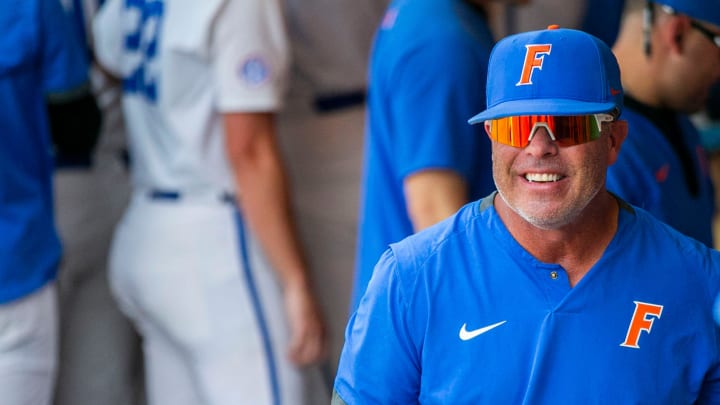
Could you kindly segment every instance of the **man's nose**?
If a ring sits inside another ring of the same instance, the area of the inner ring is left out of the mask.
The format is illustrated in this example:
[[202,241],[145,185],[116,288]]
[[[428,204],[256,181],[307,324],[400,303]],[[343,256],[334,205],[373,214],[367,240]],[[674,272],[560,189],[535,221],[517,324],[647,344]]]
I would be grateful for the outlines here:
[[556,154],[559,147],[557,143],[545,127],[538,127],[531,136],[528,144],[525,149],[526,152],[537,156],[543,156]]

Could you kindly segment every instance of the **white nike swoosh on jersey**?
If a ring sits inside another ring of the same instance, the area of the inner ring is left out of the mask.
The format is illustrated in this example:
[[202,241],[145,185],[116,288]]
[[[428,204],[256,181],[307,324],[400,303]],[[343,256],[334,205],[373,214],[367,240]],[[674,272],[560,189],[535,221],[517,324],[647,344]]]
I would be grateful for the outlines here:
[[463,324],[459,332],[459,338],[464,341],[470,340],[495,328],[507,322],[508,321],[504,320],[503,321],[477,329],[470,331],[466,330],[467,323]]

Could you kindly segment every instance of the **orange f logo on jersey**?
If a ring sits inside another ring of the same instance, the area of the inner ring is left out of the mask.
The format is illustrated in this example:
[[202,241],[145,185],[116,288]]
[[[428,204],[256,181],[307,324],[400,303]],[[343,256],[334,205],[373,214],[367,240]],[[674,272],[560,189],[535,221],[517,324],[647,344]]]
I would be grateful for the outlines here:
[[550,55],[552,44],[527,44],[526,47],[526,54],[520,79],[516,86],[527,85],[532,84],[532,76],[535,69],[539,69],[542,70],[542,66],[544,61],[545,55]]
[[625,340],[620,346],[639,349],[639,340],[641,332],[643,331],[650,333],[654,320],[660,318],[662,313],[663,307],[662,305],[651,304],[638,301],[634,301],[635,305],[635,309],[627,333]]

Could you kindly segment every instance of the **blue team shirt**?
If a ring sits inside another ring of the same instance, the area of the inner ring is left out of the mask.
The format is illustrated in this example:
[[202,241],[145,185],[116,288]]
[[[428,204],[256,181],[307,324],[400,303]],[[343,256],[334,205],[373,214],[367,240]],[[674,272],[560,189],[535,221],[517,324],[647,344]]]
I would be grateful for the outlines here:
[[492,204],[492,197],[466,205],[456,216],[391,246],[381,259],[359,307],[349,322],[334,389],[347,404],[680,404],[720,402],[720,338],[712,317],[713,300],[720,287],[720,254],[670,228],[645,211],[625,205],[620,211],[617,232],[603,256],[572,289],[562,266],[540,262],[519,245],[504,226]]
[[365,146],[358,247],[354,288],[353,309],[364,291],[376,263],[387,246],[413,233],[412,224],[407,214],[402,182],[406,176],[425,169],[448,169],[457,173],[466,181],[470,200],[478,199],[494,189],[491,172],[490,143],[481,125],[473,126],[467,124],[467,119],[485,108],[486,69],[493,39],[483,15],[464,0],[398,0],[391,3],[376,35],[370,67],[368,107],[368,123]]
[[41,287],[55,276],[60,255],[60,245],[54,226],[51,178],[53,169],[51,140],[48,127],[45,103],[45,94],[62,93],[74,89],[86,82],[88,65],[82,47],[70,26],[69,18],[62,9],[58,0],[2,0],[0,6],[0,96],[3,101],[0,111],[0,134],[2,141],[0,148],[0,304],[16,299]]
[[585,10],[580,25],[581,30],[591,34],[605,42],[608,46],[612,47],[617,38],[626,1],[624,0],[587,0],[585,3]]
[[714,214],[714,191],[704,150],[701,145],[699,134],[687,117],[679,116],[682,138],[691,154],[694,174],[699,184],[699,193],[696,197],[689,194],[681,162],[667,139],[653,123],[644,116],[626,107],[621,118],[628,121],[628,136],[623,144],[617,162],[608,169],[607,188],[632,204],[641,207],[681,232],[713,247],[712,223]]

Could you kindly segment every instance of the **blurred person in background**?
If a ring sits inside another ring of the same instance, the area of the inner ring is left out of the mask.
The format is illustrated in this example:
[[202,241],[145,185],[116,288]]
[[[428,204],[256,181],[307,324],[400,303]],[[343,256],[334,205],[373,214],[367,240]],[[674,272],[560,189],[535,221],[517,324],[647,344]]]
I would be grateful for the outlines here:
[[712,226],[715,209],[714,191],[709,171],[708,159],[697,130],[688,117],[704,108],[712,85],[720,78],[720,2],[716,0],[629,0],[619,36],[613,48],[621,67],[626,107],[622,117],[628,122],[628,137],[616,164],[610,168],[608,176],[608,189],[630,202],[647,210],[681,232],[696,239],[710,247],[714,246]]
[[[79,150],[92,150],[97,138],[100,115],[88,86],[88,63],[83,46],[58,0],[9,0],[0,3],[0,95],[3,101],[0,113],[0,130],[3,140],[0,152],[0,277],[0,402],[15,405],[46,405],[52,402],[57,367],[58,343],[57,271],[61,256],[61,248],[54,222],[52,175],[54,167],[53,151],[59,156]],[[85,117],[80,123],[69,122],[67,115]]]
[[307,266],[293,225],[286,176],[276,141],[275,114],[280,108],[287,79],[288,49],[282,11],[277,0],[248,1],[112,0],[106,2],[93,23],[97,61],[123,80],[123,110],[128,134],[133,193],[128,207],[115,233],[110,258],[111,287],[123,311],[132,319],[142,336],[148,401],[151,405],[300,404],[309,392],[319,396],[308,403],[326,402],[330,393],[311,385],[305,377],[321,382],[316,364],[325,354],[325,327],[309,279]]

